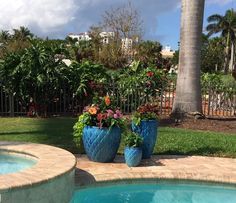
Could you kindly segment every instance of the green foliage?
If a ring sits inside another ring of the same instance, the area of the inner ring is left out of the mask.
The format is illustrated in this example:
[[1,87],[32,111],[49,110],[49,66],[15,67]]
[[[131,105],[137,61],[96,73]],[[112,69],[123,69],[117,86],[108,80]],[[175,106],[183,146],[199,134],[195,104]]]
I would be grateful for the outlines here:
[[[236,31],[235,33],[236,27],[236,12],[233,10],[235,9],[230,9],[225,12],[225,15],[214,14],[208,17],[208,23],[209,23],[207,27],[208,35],[209,36],[216,33],[220,33],[221,35],[224,39],[224,46],[225,50],[224,54],[219,55],[222,57],[222,55],[223,55],[225,59],[224,64],[224,73],[227,73],[229,68],[229,63],[230,59],[232,60],[231,56],[231,52],[234,51],[230,48],[232,47],[231,45],[235,44],[236,40]],[[235,55],[235,50],[234,53]]]
[[221,78],[221,80],[223,84],[225,87],[230,89],[231,87],[232,90],[236,90],[236,81],[233,76],[229,75],[222,75]]
[[68,68],[63,61],[63,58],[70,55],[64,43],[60,40],[49,40],[31,39],[29,48],[16,52],[8,53],[0,63],[0,72],[1,82],[5,85],[5,90],[20,98],[22,103],[27,104],[31,100],[46,111],[47,105],[55,98],[55,92],[63,91],[63,86],[75,95],[86,96],[92,97],[95,92],[101,92],[105,89],[101,86],[107,79],[106,71],[102,65],[91,63],[93,62],[84,61],[80,63],[74,61]]
[[201,70],[204,72],[210,72],[210,73],[222,71],[223,69],[224,61],[224,57],[222,57],[224,54],[225,45],[224,40],[222,37],[216,37],[214,38],[209,38],[211,39],[206,38],[203,40],[201,52],[202,57],[201,58]]
[[125,145],[128,147],[141,147],[143,142],[143,138],[139,135],[133,132],[129,131],[128,130],[125,134],[124,132],[124,137],[125,135],[124,139]]
[[74,140],[73,138],[75,144],[78,149],[79,149],[80,153],[83,153],[84,151],[83,143],[82,139],[83,135],[83,130],[86,125],[86,120],[85,122],[86,117],[83,113],[81,116],[80,114],[78,121],[74,124],[73,129],[73,136]]
[[139,66],[134,68],[133,66],[126,68],[119,78],[118,83],[122,91],[123,89],[125,93],[128,94],[134,90],[138,89],[142,89],[145,94],[144,96],[146,100],[149,100],[151,96],[152,97],[158,94],[162,88],[163,88],[167,85],[167,81],[165,72],[161,70],[154,67],[149,67],[144,69]]
[[175,51],[175,52],[172,59],[171,58],[171,63],[174,65],[178,65],[179,63],[179,50]]
[[156,104],[144,104],[146,105],[139,106],[137,110],[132,116],[132,121],[133,121],[135,125],[140,125],[140,124],[142,120],[154,120],[158,119],[158,105]]
[[136,59],[140,60],[144,65],[145,67],[154,65],[154,66],[158,64],[158,63],[161,59],[161,53],[162,47],[160,43],[156,41],[151,41],[147,40],[140,43],[139,44],[137,48],[137,50]]
[[69,71],[68,69],[66,73],[67,75],[67,81],[70,87],[71,87],[71,91],[76,95],[80,95],[93,97],[95,93],[100,91],[101,95],[103,90],[102,84],[106,82],[108,77],[106,73],[106,71],[102,65],[93,63],[88,61],[83,61],[82,63],[74,62],[69,66]]
[[232,90],[233,92],[236,88],[236,82],[234,78],[230,75],[217,74],[213,73],[214,74],[207,73],[203,73],[201,77],[201,82],[203,87],[213,87],[217,89],[223,89],[228,91]]
[[213,73],[213,74],[208,73],[204,73],[203,75],[202,73],[201,80],[202,86],[211,87],[218,87],[222,84],[221,81],[221,76],[218,74]]
[[153,120],[158,119],[158,115],[157,117],[156,113],[152,112],[148,112],[144,113],[135,112],[132,116],[132,121],[133,121],[135,125],[140,125],[141,121],[144,120]]

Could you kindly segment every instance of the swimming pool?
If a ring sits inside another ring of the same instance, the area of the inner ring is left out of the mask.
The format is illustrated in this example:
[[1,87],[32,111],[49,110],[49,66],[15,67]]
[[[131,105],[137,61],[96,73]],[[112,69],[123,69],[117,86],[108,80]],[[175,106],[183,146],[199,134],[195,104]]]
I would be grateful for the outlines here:
[[70,203],[108,203],[112,202],[113,203],[223,203],[231,203],[236,202],[236,187],[230,186],[217,185],[198,183],[179,183],[168,181],[156,183],[149,182],[147,183],[118,184],[101,186],[97,187],[91,187],[78,190],[75,192],[73,198]]
[[21,156],[7,153],[1,153],[0,151],[0,175],[5,174],[12,173],[16,172],[21,171],[28,168],[32,166],[36,163],[36,160],[35,160]]

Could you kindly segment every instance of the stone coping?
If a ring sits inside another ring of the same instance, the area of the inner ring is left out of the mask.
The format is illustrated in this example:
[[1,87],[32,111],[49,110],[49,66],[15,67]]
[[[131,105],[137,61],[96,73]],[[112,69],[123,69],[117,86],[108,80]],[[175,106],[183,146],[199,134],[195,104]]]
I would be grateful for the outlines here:
[[26,187],[52,180],[54,178],[62,175],[73,170],[76,164],[76,160],[73,154],[65,150],[56,147],[40,144],[29,143],[15,142],[0,142],[0,152],[3,152],[12,153],[10,152],[22,154],[22,156],[26,155],[27,157],[31,157],[37,161],[37,163],[31,167],[21,171],[15,173],[5,174],[0,175],[0,191],[2,192],[18,188]]
[[145,180],[152,179],[166,180],[166,179],[186,181],[185,180],[197,181],[201,181],[211,183],[231,184],[236,185],[236,159],[224,158],[211,157],[191,156],[154,156],[150,159],[143,160],[140,166],[136,167],[128,167],[124,162],[123,156],[117,156],[113,163],[101,163],[93,162],[88,159],[86,155],[76,155],[77,159],[77,165],[76,178],[75,180],[76,186],[85,186],[101,184],[105,182],[109,182],[137,180],[141,179]]

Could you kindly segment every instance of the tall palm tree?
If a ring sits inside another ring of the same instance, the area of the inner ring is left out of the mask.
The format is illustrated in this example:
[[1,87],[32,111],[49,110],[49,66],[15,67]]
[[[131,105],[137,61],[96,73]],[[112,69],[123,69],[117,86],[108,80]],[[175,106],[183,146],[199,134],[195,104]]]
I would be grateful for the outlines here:
[[[207,29],[208,33],[209,36],[216,33],[221,33],[222,37],[224,37],[226,41],[225,56],[224,72],[227,73],[229,69],[232,71],[233,71],[233,64],[234,48],[234,44],[236,40],[236,13],[232,8],[231,10],[227,10],[224,16],[217,14],[212,15],[208,17],[208,23],[209,23],[206,29]],[[230,64],[230,68],[229,66]]]
[[202,30],[203,20],[204,6],[205,0],[182,0],[181,28],[180,52],[179,57],[179,63],[177,83],[176,94],[174,105],[172,111],[173,115],[182,115],[186,113],[195,112],[202,112],[201,101],[200,74],[200,62],[201,46]]

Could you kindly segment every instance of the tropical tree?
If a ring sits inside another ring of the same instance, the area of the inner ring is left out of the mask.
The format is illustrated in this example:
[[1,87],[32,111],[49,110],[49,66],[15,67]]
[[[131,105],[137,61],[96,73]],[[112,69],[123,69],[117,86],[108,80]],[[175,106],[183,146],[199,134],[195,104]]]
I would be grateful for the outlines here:
[[232,68],[234,61],[233,62],[234,53],[234,49],[236,37],[236,13],[232,8],[231,10],[227,10],[224,16],[217,14],[212,15],[208,17],[208,23],[209,23],[207,27],[208,34],[209,36],[216,33],[221,33],[221,34],[225,39],[226,46],[225,49],[225,58],[224,69],[224,73],[227,73],[229,69],[230,70],[233,71],[233,66]]
[[103,15],[103,20],[102,25],[104,29],[109,30],[115,33],[115,36],[120,39],[123,38],[132,38],[135,40],[136,37],[141,38],[141,37],[143,33],[143,22],[141,18],[139,13],[129,1],[128,3],[122,6],[114,8],[110,8],[112,9],[106,11]]
[[11,39],[11,35],[10,35],[9,31],[5,30],[2,30],[0,33],[0,43],[4,43]]
[[34,36],[29,29],[23,26],[19,26],[21,27],[18,29],[13,29],[13,38],[17,40],[23,40],[23,41],[27,40],[27,39],[32,37]]
[[136,58],[142,62],[145,66],[156,65],[161,59],[161,51],[162,47],[160,43],[156,41],[152,41],[148,40],[146,41],[140,42],[137,48]]
[[100,35],[101,31],[106,31],[111,32],[104,38],[108,38],[109,42],[110,43],[106,43],[102,38],[103,43],[99,46],[94,47],[99,50],[94,53],[99,53],[99,55],[95,55],[99,62],[112,69],[117,69],[125,66],[129,64],[130,60],[133,56],[134,52],[133,49],[141,38],[143,33],[142,21],[139,13],[130,2],[126,4],[119,7],[113,8],[106,10],[102,16],[102,21],[99,25],[94,27],[93,32],[94,30],[92,39],[97,41],[95,44],[99,45],[99,37],[96,33]]
[[7,31],[2,31],[0,34],[0,58],[2,59],[7,55],[10,53],[18,52],[30,46],[30,42],[29,40],[34,36],[30,31],[28,28],[22,26],[18,29],[13,29],[13,33],[12,35]]
[[202,44],[201,55],[202,59],[201,60],[201,70],[204,72],[208,72],[212,73],[215,72],[219,72],[223,70],[224,60],[223,56],[222,58],[222,53],[224,53],[224,39],[221,37],[215,37],[208,39],[208,38],[204,40]]
[[181,30],[180,52],[179,59],[179,64],[177,82],[176,95],[172,111],[173,115],[182,115],[186,113],[196,112],[202,112],[201,101],[200,75],[200,66],[201,44],[201,39],[203,20],[204,6],[205,0],[182,0]]
[[0,59],[4,57],[4,52],[5,54],[6,50],[7,45],[11,38],[11,36],[9,32],[10,31],[2,30],[0,33]]

